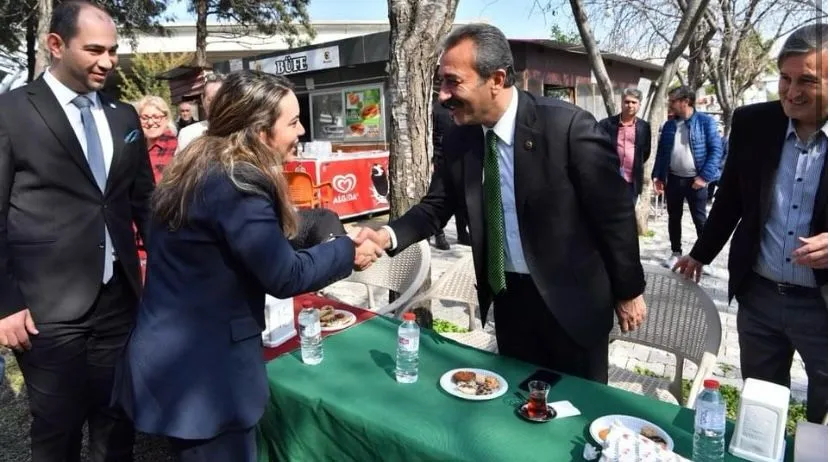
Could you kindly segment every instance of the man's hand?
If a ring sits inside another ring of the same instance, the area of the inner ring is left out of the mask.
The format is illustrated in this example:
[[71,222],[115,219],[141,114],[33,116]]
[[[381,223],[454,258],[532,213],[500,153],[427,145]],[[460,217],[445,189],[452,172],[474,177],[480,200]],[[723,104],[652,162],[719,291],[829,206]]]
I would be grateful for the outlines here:
[[16,351],[31,350],[31,343],[29,338],[29,334],[36,335],[39,333],[35,326],[34,322],[29,309],[24,309],[0,320],[0,346],[4,346]]
[[661,195],[664,193],[665,187],[665,183],[661,180],[657,179],[653,179],[653,187],[656,194]]
[[644,322],[647,314],[646,305],[642,294],[634,299],[618,302],[616,310],[619,325],[622,332],[625,333],[635,330]]
[[699,283],[701,277],[703,264],[688,255],[680,257],[671,270],[678,272],[687,278],[696,282]]
[[702,178],[698,176],[694,178],[693,182],[692,187],[694,190],[698,190],[706,187],[707,186],[707,182]]
[[367,227],[365,227],[360,229],[357,235],[358,239],[367,239],[372,241],[378,245],[382,250],[387,250],[392,247],[391,237],[386,229],[382,228],[377,231]]
[[799,240],[804,244],[793,252],[792,255],[796,263],[815,269],[828,269],[828,235],[826,232],[807,238],[799,237]]

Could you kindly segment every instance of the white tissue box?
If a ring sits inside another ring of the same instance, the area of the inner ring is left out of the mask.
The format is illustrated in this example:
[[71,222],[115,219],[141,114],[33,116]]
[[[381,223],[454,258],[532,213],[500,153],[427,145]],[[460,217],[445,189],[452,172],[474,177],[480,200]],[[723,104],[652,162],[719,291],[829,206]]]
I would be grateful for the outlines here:
[[736,456],[755,462],[777,462],[784,460],[785,444],[784,438],[789,406],[790,392],[787,387],[756,379],[747,378],[743,387],[733,436],[729,448],[729,452]]
[[297,334],[294,321],[294,303],[293,298],[285,299],[279,299],[266,294],[265,299],[265,328],[262,334],[263,345],[267,347],[277,347]]

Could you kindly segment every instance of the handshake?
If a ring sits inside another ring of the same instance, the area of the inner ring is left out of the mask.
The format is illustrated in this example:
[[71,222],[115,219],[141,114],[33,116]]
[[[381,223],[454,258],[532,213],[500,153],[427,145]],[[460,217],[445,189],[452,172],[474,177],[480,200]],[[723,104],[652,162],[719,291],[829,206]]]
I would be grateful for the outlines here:
[[391,247],[391,238],[387,230],[383,229],[376,231],[367,227],[363,227],[354,230],[348,233],[355,246],[355,251],[354,270],[361,271],[368,269],[383,253],[387,249]]

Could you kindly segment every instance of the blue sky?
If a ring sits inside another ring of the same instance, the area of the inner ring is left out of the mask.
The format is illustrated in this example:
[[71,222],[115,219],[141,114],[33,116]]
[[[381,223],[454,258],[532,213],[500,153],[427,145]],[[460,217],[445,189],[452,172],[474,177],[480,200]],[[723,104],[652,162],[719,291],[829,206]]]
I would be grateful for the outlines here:
[[[460,0],[456,15],[456,21],[483,19],[501,29],[509,38],[548,38],[554,19],[552,15],[541,12],[537,7],[534,11],[534,0]],[[309,12],[312,20],[388,20],[387,0],[310,0]],[[193,20],[186,11],[185,3],[181,1],[171,9],[178,20]],[[544,0],[538,2],[545,5]],[[557,15],[557,20],[562,15]]]

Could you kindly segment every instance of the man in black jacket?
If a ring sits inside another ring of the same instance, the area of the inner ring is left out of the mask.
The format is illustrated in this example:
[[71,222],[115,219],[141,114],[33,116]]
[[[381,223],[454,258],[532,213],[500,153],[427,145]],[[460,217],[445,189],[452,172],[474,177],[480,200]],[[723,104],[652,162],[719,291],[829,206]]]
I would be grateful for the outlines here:
[[117,61],[117,29],[110,15],[89,2],[69,1],[55,7],[45,42],[52,56],[51,65],[37,81],[0,96],[0,217],[0,346],[13,348],[25,380],[33,422],[31,430],[32,461],[80,461],[82,427],[88,423],[90,461],[132,461],[133,425],[110,406],[114,367],[132,329],[141,287],[134,223],[143,239],[147,237],[153,176],[138,116],[132,106],[113,100],[100,91]]
[[650,125],[645,121],[637,117],[642,98],[642,92],[634,88],[625,89],[622,96],[622,109],[621,113],[602,120],[599,124],[609,135],[620,159],[620,168],[621,174],[630,188],[632,199],[635,204],[642,191],[643,181],[643,166],[650,156],[651,150],[651,132]]
[[795,31],[784,43],[778,59],[780,101],[749,105],[735,111],[729,143],[729,154],[716,198],[702,233],[690,254],[681,258],[674,268],[699,281],[703,265],[711,262],[733,234],[729,258],[729,301],[734,297],[739,301],[737,320],[742,375],[788,386],[794,351],[798,351],[804,361],[808,379],[807,419],[812,422],[821,422],[827,413],[828,393],[828,316],[826,299],[828,254],[827,223],[828,218],[827,165],[828,134],[827,29],[826,24],[811,24]]

